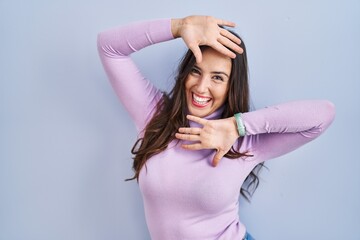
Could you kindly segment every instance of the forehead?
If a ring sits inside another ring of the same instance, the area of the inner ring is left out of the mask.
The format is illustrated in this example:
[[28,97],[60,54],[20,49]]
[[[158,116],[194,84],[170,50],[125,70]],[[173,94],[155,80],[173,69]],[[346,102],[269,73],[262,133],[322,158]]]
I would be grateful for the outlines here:
[[213,49],[214,48],[206,47],[202,52],[202,58],[203,56],[201,63],[194,64],[199,67],[204,71],[215,72],[221,71],[230,74],[231,70],[231,58],[224,55]]

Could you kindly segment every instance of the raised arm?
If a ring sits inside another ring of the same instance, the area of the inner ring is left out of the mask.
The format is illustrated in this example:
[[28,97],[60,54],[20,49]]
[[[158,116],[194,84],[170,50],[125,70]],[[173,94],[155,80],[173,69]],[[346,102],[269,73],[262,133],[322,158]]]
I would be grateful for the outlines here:
[[172,39],[173,37],[171,30],[171,19],[163,19],[157,20],[133,23],[105,31],[98,34],[98,51],[105,70],[113,88],[126,109],[130,114],[139,130],[142,130],[151,116],[154,109],[162,94],[149,80],[145,78],[132,60],[129,55],[149,45]]
[[280,156],[292,151],[301,146],[311,141],[321,135],[331,124],[335,116],[335,107],[331,102],[324,100],[309,100],[305,101],[299,101],[276,105],[255,111],[242,114],[242,118],[246,129],[246,135],[244,139],[244,149],[248,148],[254,153],[254,157],[260,162]]
[[[232,146],[236,147],[241,152],[247,152],[254,155],[255,160],[260,162],[280,156],[292,151],[317,137],[325,131],[334,119],[335,113],[335,107],[331,102],[323,100],[308,100],[285,103],[250,112],[242,113],[241,118],[246,130],[246,135],[240,138],[237,129],[237,124],[234,117],[215,120],[208,120],[192,116],[188,116],[189,120],[196,122],[204,126],[201,128],[180,128],[176,136],[178,139],[192,141],[196,143],[183,145],[185,149],[193,150],[208,149],[215,149],[218,151],[213,160],[213,165],[216,166],[222,157],[229,151]],[[239,147],[237,143],[240,143]]]
[[176,38],[181,37],[185,43],[194,53],[198,62],[201,61],[201,52],[199,48],[200,45],[208,45],[230,57],[236,56],[228,48],[241,53],[242,49],[238,45],[240,39],[224,29],[219,27],[219,25],[234,27],[234,23],[208,16],[189,16],[189,17],[177,19],[164,19],[133,23],[128,25],[119,27],[103,32],[98,35],[98,49],[102,63],[113,87],[120,100],[130,114],[139,130],[143,129],[148,121],[151,117],[157,103],[163,94],[150,82],[144,77],[131,59],[130,54],[152,44],[158,43]]

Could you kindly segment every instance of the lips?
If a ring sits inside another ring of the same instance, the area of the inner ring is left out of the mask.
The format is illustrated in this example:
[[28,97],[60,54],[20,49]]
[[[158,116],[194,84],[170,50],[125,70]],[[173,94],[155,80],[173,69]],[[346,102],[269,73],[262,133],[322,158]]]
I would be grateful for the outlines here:
[[192,101],[193,105],[197,106],[198,107],[205,107],[209,104],[212,99],[213,98],[197,95],[194,93],[192,93]]

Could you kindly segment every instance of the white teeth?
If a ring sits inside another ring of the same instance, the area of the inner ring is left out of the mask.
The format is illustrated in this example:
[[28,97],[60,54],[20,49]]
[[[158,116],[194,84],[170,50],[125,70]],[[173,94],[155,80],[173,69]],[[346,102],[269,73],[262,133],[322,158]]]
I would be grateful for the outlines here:
[[199,97],[194,94],[193,93],[193,98],[197,103],[202,104],[206,104],[209,100],[210,102],[211,98],[207,98]]

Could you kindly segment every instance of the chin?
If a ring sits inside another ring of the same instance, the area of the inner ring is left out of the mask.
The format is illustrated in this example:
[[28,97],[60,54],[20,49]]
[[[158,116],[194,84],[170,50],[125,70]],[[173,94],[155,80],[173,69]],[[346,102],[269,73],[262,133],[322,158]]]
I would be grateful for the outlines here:
[[189,112],[190,114],[197,117],[205,117],[211,114],[212,112],[214,112],[209,109],[198,109],[191,106],[189,108],[188,106]]

